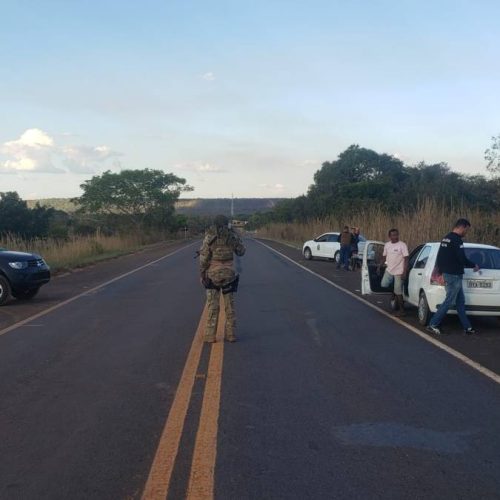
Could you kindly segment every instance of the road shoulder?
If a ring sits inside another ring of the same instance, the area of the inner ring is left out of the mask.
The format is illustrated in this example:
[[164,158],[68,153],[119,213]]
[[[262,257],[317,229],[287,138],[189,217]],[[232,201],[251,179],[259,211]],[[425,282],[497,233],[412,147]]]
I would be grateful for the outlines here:
[[70,299],[114,278],[162,257],[167,254],[192,244],[193,241],[184,241],[166,242],[157,244],[146,247],[136,252],[63,273],[53,276],[50,283],[42,287],[37,297],[28,302],[13,300],[0,308],[0,330],[2,330],[69,299]]

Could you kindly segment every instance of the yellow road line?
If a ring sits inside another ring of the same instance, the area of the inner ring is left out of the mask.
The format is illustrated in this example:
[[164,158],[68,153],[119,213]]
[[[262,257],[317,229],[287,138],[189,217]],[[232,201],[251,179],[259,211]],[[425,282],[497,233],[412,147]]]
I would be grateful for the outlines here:
[[159,258],[149,262],[139,267],[118,276],[90,289],[75,296],[61,302],[14,324],[1,330],[0,331],[0,336],[3,335],[47,314],[75,301],[105,287],[115,282],[153,265],[178,253],[187,248],[192,246],[198,242],[194,242],[184,246]]
[[163,431],[161,436],[145,488],[142,496],[142,500],[162,500],[166,498],[183,430],[187,412],[191,398],[194,383],[201,355],[203,344],[203,336],[207,315],[207,310],[205,306],[185,364],[178,388]]
[[212,499],[214,495],[214,478],[217,448],[218,421],[220,408],[221,385],[223,364],[225,312],[222,297],[221,301],[217,333],[217,342],[212,346],[199,425],[196,438],[187,496],[187,500],[205,500]]

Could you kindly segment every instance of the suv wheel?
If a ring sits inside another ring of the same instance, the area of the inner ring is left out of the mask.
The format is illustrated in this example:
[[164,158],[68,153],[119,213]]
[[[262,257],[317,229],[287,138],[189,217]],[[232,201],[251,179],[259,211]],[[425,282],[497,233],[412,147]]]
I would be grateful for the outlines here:
[[431,314],[427,300],[424,292],[421,292],[419,299],[418,306],[418,320],[421,325],[426,326],[430,319]]
[[312,253],[309,247],[306,247],[304,250],[304,258],[307,260],[312,260]]
[[0,306],[5,304],[8,300],[10,297],[11,293],[11,289],[9,281],[3,276],[0,275]]
[[338,264],[340,261],[340,252],[338,251],[336,251],[334,255],[334,261]]

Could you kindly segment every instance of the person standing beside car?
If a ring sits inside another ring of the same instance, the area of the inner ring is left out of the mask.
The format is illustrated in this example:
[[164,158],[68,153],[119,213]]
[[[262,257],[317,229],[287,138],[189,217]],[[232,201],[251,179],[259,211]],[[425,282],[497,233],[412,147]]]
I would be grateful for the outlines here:
[[383,255],[386,259],[386,268],[381,281],[381,286],[388,289],[392,284],[394,285],[393,292],[397,305],[396,310],[396,316],[405,316],[404,306],[403,289],[404,281],[406,278],[409,252],[406,243],[399,240],[399,230],[394,228],[389,230],[388,235],[390,240],[384,246]]
[[467,219],[460,218],[456,223],[452,231],[442,239],[438,253],[436,263],[436,267],[443,276],[445,283],[446,296],[443,302],[432,317],[427,328],[431,332],[435,334],[442,334],[440,324],[446,315],[449,309],[455,306],[457,312],[465,334],[469,335],[477,333],[472,327],[466,314],[465,303],[465,298],[463,290],[463,276],[465,267],[473,268],[474,272],[479,271],[479,266],[467,258],[464,250],[463,239],[467,233],[471,225]]
[[360,262],[358,259],[359,248],[360,230],[358,227],[351,227],[351,250],[350,254],[351,254],[350,258],[351,262],[351,268],[354,272],[357,266],[359,266]]
[[343,230],[340,234],[338,238],[338,242],[340,243],[340,257],[336,267],[338,270],[342,267],[346,270],[348,270],[349,262],[351,251],[352,235],[350,231],[349,226],[344,226]]

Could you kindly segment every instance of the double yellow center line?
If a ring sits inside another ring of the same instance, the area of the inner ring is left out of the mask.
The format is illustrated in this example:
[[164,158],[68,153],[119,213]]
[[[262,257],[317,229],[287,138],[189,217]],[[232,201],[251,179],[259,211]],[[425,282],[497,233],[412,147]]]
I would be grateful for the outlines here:
[[[200,418],[195,444],[187,493],[186,498],[191,500],[212,499],[214,494],[214,477],[217,447],[217,437],[222,375],[224,343],[224,329],[225,317],[224,308],[221,303],[216,338],[217,342],[211,345],[211,350]],[[190,402],[203,347],[203,336],[208,312],[205,306],[185,364],[179,385],[158,445],[142,497],[143,500],[166,500]]]

